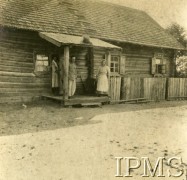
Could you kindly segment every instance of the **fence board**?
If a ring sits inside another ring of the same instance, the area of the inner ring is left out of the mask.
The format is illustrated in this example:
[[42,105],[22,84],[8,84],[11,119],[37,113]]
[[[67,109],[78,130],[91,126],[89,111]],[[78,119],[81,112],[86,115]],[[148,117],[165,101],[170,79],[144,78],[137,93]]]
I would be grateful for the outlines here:
[[110,79],[110,96],[112,101],[119,100],[120,100],[120,96],[121,92],[120,94],[121,88],[121,77],[119,76],[111,76]]
[[168,99],[176,98],[180,98],[185,97],[187,98],[187,78],[168,78],[168,90],[167,88],[168,93],[167,95]]
[[132,77],[134,78],[128,77],[130,78],[122,78],[121,98],[123,100],[135,99],[142,98],[146,98],[152,100],[163,100],[165,99],[166,87],[166,78],[142,78]]

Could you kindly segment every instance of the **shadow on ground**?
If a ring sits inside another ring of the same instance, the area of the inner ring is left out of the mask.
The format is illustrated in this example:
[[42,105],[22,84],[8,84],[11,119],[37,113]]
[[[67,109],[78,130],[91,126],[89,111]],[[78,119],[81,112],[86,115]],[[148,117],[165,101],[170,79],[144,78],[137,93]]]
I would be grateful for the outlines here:
[[148,109],[161,108],[180,106],[186,105],[186,101],[173,101],[153,102],[146,104],[123,104],[109,105],[105,105],[101,107],[71,108],[64,108],[55,102],[49,101],[42,101],[38,102],[25,104],[24,105],[20,103],[14,104],[0,104],[0,136],[13,135],[38,132],[48,130],[52,130],[61,128],[65,128],[82,125],[87,125],[95,123],[101,123],[101,121],[90,121],[90,119],[97,115],[101,114],[122,112],[135,111]]

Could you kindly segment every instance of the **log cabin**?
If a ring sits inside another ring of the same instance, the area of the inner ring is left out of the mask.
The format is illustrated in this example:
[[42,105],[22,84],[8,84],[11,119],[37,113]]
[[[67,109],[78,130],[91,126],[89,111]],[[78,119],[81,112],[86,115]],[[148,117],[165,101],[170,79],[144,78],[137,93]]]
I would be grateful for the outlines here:
[[[61,70],[59,81],[60,85],[59,94],[63,96],[59,97],[65,105],[69,103],[68,96],[68,72],[69,60],[71,56],[76,56],[76,61],[78,74],[76,95],[87,95],[86,102],[92,101],[94,98],[88,98],[90,94],[94,94],[95,88],[95,83],[94,79],[98,68],[103,58],[107,59],[107,63],[110,68],[112,77],[124,76],[125,77],[155,77],[159,76],[166,77],[175,77],[175,57],[176,51],[184,48],[155,21],[149,15],[142,11],[126,7],[100,1],[72,0],[37,0],[33,1],[29,0],[22,1],[10,0],[1,0],[0,9],[0,102],[19,102],[30,101],[47,94],[51,96],[51,64],[52,56],[57,56],[59,60],[59,66]],[[106,101],[106,99],[94,99],[94,101]],[[87,38],[90,42],[86,42]]]

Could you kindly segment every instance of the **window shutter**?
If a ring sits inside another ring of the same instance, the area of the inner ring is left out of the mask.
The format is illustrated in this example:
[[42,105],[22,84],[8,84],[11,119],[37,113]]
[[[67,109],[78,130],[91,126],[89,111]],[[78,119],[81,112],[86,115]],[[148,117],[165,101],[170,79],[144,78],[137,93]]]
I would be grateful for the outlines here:
[[152,58],[152,64],[151,73],[154,74],[156,73],[156,58]]
[[166,65],[166,59],[163,59],[163,65]]
[[120,60],[120,73],[121,75],[125,75],[125,63],[126,59],[125,55],[121,55]]
[[162,70],[162,74],[166,74],[166,59],[163,59]]

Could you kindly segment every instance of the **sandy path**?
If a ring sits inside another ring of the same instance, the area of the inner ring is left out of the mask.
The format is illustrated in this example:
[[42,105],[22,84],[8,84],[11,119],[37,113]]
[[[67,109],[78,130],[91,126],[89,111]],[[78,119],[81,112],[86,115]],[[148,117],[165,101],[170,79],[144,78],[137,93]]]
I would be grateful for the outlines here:
[[[18,135],[0,137],[0,180],[68,180],[115,180],[116,166],[115,156],[134,156],[138,157],[147,156],[154,162],[158,156],[164,156],[168,157],[177,156],[181,156],[184,162],[187,162],[187,106],[137,111],[132,112],[116,113],[96,116],[92,119],[93,123],[86,125],[41,132]],[[132,173],[135,178],[127,178],[123,177],[119,179],[144,179],[139,176],[143,169],[138,169]],[[174,178],[144,178],[147,179],[172,179]],[[182,177],[174,179],[184,179]],[[123,165],[121,170],[124,171]]]

